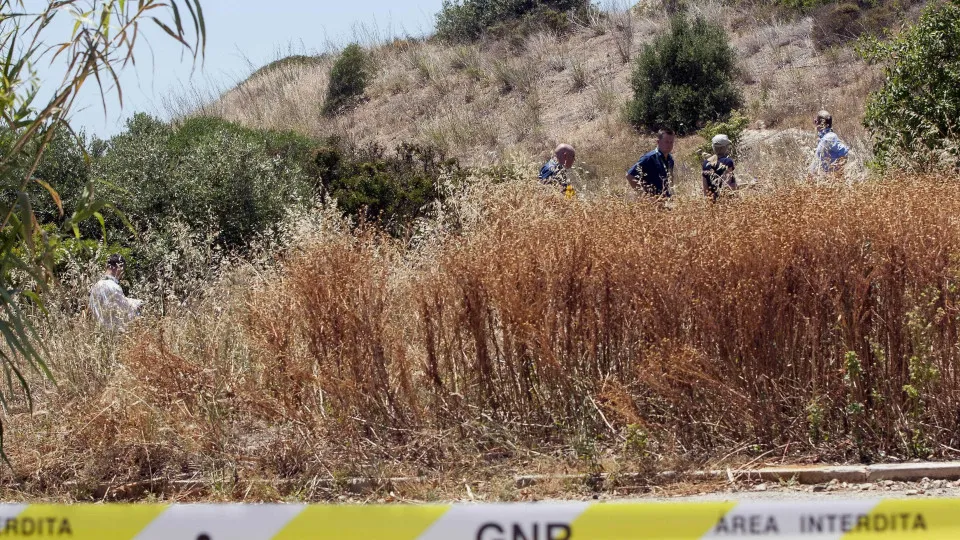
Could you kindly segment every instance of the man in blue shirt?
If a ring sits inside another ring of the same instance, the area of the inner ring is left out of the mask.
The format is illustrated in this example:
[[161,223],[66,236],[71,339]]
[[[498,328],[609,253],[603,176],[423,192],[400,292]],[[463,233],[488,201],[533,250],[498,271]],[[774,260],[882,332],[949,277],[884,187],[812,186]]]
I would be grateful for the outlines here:
[[565,176],[564,171],[572,167],[575,160],[575,150],[571,145],[563,143],[557,146],[552,157],[540,170],[539,177],[542,184],[554,184],[566,187],[569,183]]
[[815,123],[819,139],[813,160],[810,166],[810,173],[837,173],[842,174],[846,162],[849,149],[832,130],[832,116],[827,110],[820,110],[815,119]]
[[675,132],[670,129],[661,129],[658,133],[658,139],[657,148],[643,155],[626,173],[626,178],[631,187],[646,194],[658,197],[664,197],[669,198],[672,194],[671,180],[673,175],[674,161],[671,155],[675,140]]

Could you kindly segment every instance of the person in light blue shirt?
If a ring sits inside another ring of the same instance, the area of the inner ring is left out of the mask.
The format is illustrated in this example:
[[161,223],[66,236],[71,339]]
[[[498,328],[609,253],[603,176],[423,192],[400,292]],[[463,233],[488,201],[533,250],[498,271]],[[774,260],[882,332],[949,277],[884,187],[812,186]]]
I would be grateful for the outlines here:
[[827,110],[820,110],[816,117],[815,122],[819,140],[810,169],[811,173],[842,173],[847,160],[849,149],[832,129],[832,116]]
[[555,150],[553,156],[541,169],[539,175],[540,182],[544,184],[551,184],[565,187],[570,183],[566,177],[565,171],[573,166],[575,159],[575,150],[571,145],[563,143],[558,145]]

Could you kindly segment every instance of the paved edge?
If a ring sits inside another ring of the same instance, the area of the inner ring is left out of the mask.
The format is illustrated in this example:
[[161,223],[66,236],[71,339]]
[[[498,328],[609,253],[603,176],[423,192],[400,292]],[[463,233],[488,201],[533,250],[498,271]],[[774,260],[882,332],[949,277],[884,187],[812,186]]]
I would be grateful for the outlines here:
[[[770,467],[751,469],[733,469],[684,472],[667,471],[658,473],[539,474],[513,476],[515,487],[525,488],[549,481],[588,485],[599,489],[645,483],[652,479],[664,482],[686,480],[785,482],[789,481],[801,484],[821,484],[833,481],[852,483],[869,483],[887,480],[896,481],[919,481],[925,478],[932,480],[960,480],[960,461],[864,465]],[[355,494],[365,494],[376,490],[430,483],[432,478],[424,476],[387,478],[350,478],[339,480],[314,480],[314,487],[339,490]],[[202,480],[169,480],[157,478],[149,481],[151,483],[167,481],[174,484],[203,485]]]
[[[918,481],[924,478],[932,480],[960,480],[960,462],[932,462],[866,465],[773,467],[753,469],[740,469],[697,471],[687,474],[671,472],[658,473],[656,477],[664,480],[685,478],[695,480],[700,479],[742,481],[791,481],[801,484],[820,484],[834,481],[852,483],[867,483],[887,480],[896,481]],[[544,481],[555,480],[589,483],[610,482],[619,483],[649,479],[650,475],[638,473],[616,474],[605,473],[593,475],[523,475],[514,477],[517,487],[528,487]]]

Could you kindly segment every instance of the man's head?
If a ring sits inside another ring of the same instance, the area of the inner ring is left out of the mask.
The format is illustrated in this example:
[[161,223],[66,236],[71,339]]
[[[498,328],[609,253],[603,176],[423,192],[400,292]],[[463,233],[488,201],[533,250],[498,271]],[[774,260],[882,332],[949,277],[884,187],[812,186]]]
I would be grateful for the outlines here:
[[818,131],[823,131],[821,130],[832,128],[832,115],[828,111],[824,110],[820,110],[817,114],[815,121],[816,126]]
[[119,254],[113,254],[108,257],[106,265],[106,270],[108,274],[118,279],[121,277],[125,269],[125,259]]
[[662,154],[669,155],[673,150],[675,139],[675,132],[669,128],[663,128],[658,133],[658,139],[657,147]]
[[724,134],[718,134],[712,138],[711,144],[715,154],[720,157],[725,157],[729,155],[731,147],[731,142],[728,136]]
[[563,143],[557,146],[554,152],[554,155],[560,165],[564,168],[568,168],[572,167],[575,160],[575,150],[571,145]]

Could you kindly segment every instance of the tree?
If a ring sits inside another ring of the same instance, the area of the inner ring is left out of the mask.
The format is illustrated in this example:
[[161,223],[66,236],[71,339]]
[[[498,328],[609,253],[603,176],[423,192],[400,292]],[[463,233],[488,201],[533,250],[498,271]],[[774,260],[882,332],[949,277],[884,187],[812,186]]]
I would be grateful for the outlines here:
[[347,46],[342,52],[332,67],[330,73],[327,92],[323,108],[323,114],[330,116],[335,115],[355,104],[362,97],[371,74],[371,60],[359,45],[354,43]]
[[893,165],[916,169],[933,168],[945,161],[956,165],[960,159],[960,0],[951,0],[941,3],[930,3],[916,23],[886,43],[873,39],[860,51],[869,60],[880,63],[883,67],[885,83],[881,89],[869,97],[863,123],[872,135],[876,163],[883,166]]
[[[0,281],[0,327],[6,347],[0,349],[0,362],[8,381],[16,380],[32,407],[31,392],[24,373],[28,368],[53,378],[43,359],[42,346],[24,309],[29,304],[42,308],[41,294],[52,279],[53,260],[49,232],[41,228],[31,201],[32,186],[41,186],[59,214],[65,213],[56,186],[35,174],[55,135],[64,132],[76,136],[67,119],[82,86],[94,80],[106,109],[111,84],[115,89],[117,100],[123,103],[117,70],[134,61],[134,49],[144,23],[150,21],[189,51],[194,59],[202,54],[206,33],[200,0],[49,0],[38,13],[33,2],[22,0],[0,0],[0,146],[3,150],[0,159]],[[89,184],[69,219],[64,219],[64,230],[79,236],[78,223],[95,217],[102,223],[104,203],[96,200]],[[57,87],[44,88],[33,67],[42,62],[66,66]],[[58,36],[55,22],[71,16],[72,29],[67,36]],[[0,404],[5,405],[8,396],[0,391]],[[42,102],[41,89],[52,97]],[[2,453],[2,432],[0,428],[0,457]]]
[[436,34],[441,40],[451,42],[468,42],[477,40],[489,31],[528,19],[532,19],[533,26],[546,27],[558,30],[567,24],[566,13],[577,12],[583,13],[590,9],[590,2],[586,0],[444,0],[441,10],[437,15]]
[[735,55],[723,27],[699,17],[689,21],[683,14],[672,18],[669,31],[658,36],[652,44],[646,45],[636,59],[631,81],[634,97],[628,104],[628,115],[630,122],[639,128],[654,130],[664,127],[672,127],[681,135],[696,130],[709,121],[717,121],[726,117],[742,103],[742,97],[734,82],[736,67]]

